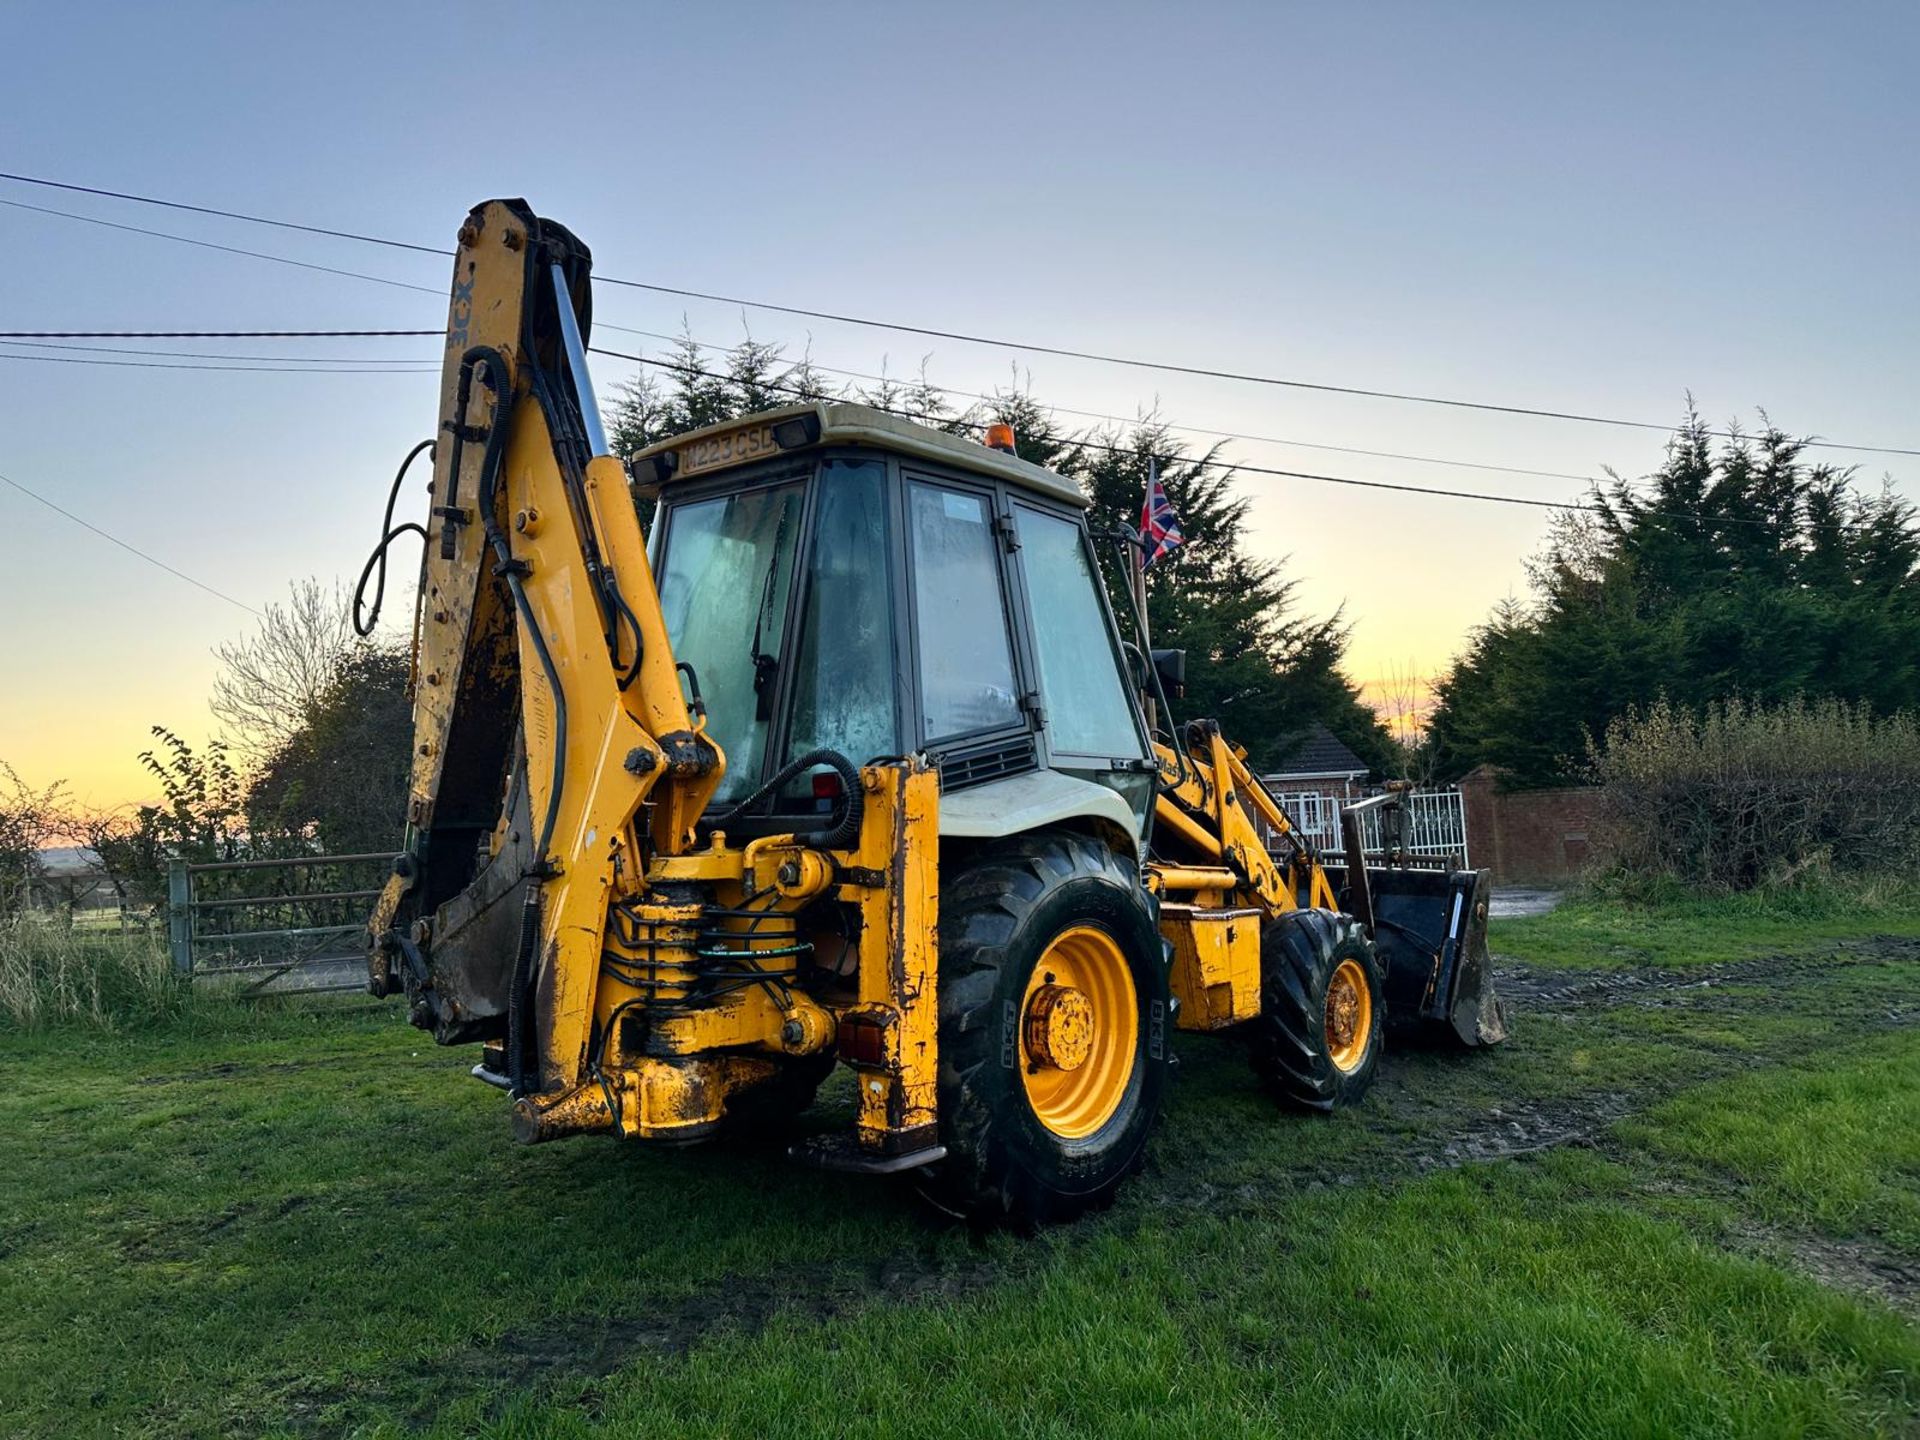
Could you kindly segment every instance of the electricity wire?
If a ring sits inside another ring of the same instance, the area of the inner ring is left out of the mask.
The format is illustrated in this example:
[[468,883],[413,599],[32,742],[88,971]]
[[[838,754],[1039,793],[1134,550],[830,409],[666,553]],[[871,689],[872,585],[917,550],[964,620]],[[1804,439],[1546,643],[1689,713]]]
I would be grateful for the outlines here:
[[0,172],[0,179],[49,188],[236,220],[290,230],[442,256],[451,255],[452,251],[344,231],[257,216],[239,212],[35,177]]
[[[1561,501],[1422,486],[1247,464],[1235,460],[1183,459],[1179,462],[1197,470],[1217,470],[1307,481],[1342,486],[1511,505],[1567,512],[1611,513],[1610,507],[1589,503]],[[589,346],[591,353],[714,379],[730,378],[721,372]],[[944,417],[874,406],[900,418],[962,426],[983,431],[989,422],[968,420],[963,417]],[[1136,447],[1081,439],[1062,442],[1063,449],[1083,448],[1124,456],[1141,455]],[[1638,510],[1637,518],[1669,518],[1699,521],[1704,517],[1678,512]],[[792,386],[770,381],[763,387],[805,399],[818,398]],[[1770,525],[1768,519],[1721,515],[1715,523]]]
[[[1122,355],[892,321],[606,275],[596,276],[605,284],[800,317],[990,347],[1187,376],[1474,411],[1672,433],[1673,425],[1589,413],[1332,383]],[[97,195],[428,254],[451,255],[452,251],[400,241],[123,192],[110,191],[0,171],[0,180]],[[255,252],[15,201],[0,203],[154,236],[399,287],[440,293],[434,288]],[[1870,445],[1811,438],[1808,445],[1876,454],[1920,455],[1920,448]],[[1735,438],[1728,432],[1712,432],[1720,438]]]
[[128,355],[146,357],[169,357],[203,360],[228,360],[323,365],[369,365],[424,366],[440,368],[427,358],[417,357],[328,356],[254,355],[237,355],[214,352],[182,351],[90,345],[76,345],[9,339],[0,334],[0,342],[10,347],[40,350],[56,350],[86,354]]
[[6,475],[0,473],[0,482],[120,548],[215,597],[260,618],[265,618],[262,612],[118,537]]
[[194,338],[355,338],[444,336],[444,329],[336,329],[310,330],[65,330],[30,330],[0,331],[0,339],[11,340],[41,339]]
[[[1571,472],[1557,472],[1491,463],[1337,445],[1167,421],[1159,422],[1169,430],[1221,439],[1317,450],[1407,462],[1597,484],[1599,477]],[[0,331],[0,341],[25,343],[26,339],[326,338],[442,336],[443,330],[335,330],[65,331]],[[686,342],[703,351],[725,352],[729,347],[713,342],[621,325],[597,318],[594,327],[675,344]],[[1125,425],[1150,423],[1142,418],[1051,404],[1046,408],[1057,413]],[[808,366],[823,373],[879,384],[890,383],[892,377],[807,361]],[[926,389],[942,395],[992,404],[1003,396],[926,383]]]
[[73,356],[29,355],[0,352],[0,360],[102,366],[108,367],[198,371],[222,371],[234,373],[288,373],[312,375],[399,375],[432,373],[438,367],[418,366],[408,369],[366,367],[321,369],[305,365],[200,364],[177,361],[158,360],[149,362],[119,359],[88,358]]
[[[1348,487],[1522,506],[1560,511],[1599,513],[1600,507],[1579,502],[1550,500],[1334,475],[1232,461],[1195,460],[1187,462],[1199,468],[1223,469],[1233,472],[1299,480]],[[435,331],[231,331],[0,332],[0,342],[24,333],[107,338],[199,338],[344,337],[374,335],[434,335]],[[599,346],[588,346],[589,352],[645,366],[718,380],[731,379],[725,373],[687,364],[683,361],[643,356]],[[73,359],[69,357],[0,355],[0,359],[43,360],[108,365],[121,364],[154,368],[226,370],[267,369],[259,366],[200,365],[176,363]],[[433,367],[423,366],[416,370],[321,370],[289,366],[298,374],[396,374],[429,372]],[[985,424],[920,412],[886,410],[909,420],[960,423],[979,430]],[[1135,449],[1083,438],[1067,443],[1114,454],[1134,454]],[[800,398],[818,398],[804,390],[774,381],[764,381],[764,388]],[[997,397],[928,385],[929,390],[939,394],[967,396],[989,402]],[[1519,471],[1598,484],[1598,478],[1551,472]],[[862,376],[859,372],[841,371],[825,366],[815,366],[821,371],[884,381],[885,377]],[[1767,521],[1725,516],[1729,523],[1763,524]],[[1168,425],[1170,429],[1192,430],[1198,427]],[[1087,415],[1095,412],[1078,412],[1061,407],[1063,412]],[[1666,512],[1643,512],[1652,517]],[[1511,469],[1490,466],[1486,469]]]
[[122,231],[309,270],[404,289],[439,295],[443,289],[296,259],[147,228],[16,201],[0,199],[0,206],[66,218]]

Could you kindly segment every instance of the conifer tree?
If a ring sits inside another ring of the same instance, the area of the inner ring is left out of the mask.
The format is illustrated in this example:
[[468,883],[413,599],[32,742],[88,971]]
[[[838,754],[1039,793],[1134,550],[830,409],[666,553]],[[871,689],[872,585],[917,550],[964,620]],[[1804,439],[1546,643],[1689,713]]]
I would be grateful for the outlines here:
[[1441,687],[1430,735],[1444,774],[1491,762],[1520,784],[1556,784],[1581,776],[1588,746],[1616,717],[1664,698],[1691,711],[1733,697],[1767,704],[1804,697],[1862,702],[1883,715],[1920,706],[1920,533],[1912,507],[1887,488],[1876,494],[1856,492],[1853,471],[1807,462],[1804,444],[1768,422],[1759,434],[1717,441],[1697,414],[1690,413],[1670,444],[1666,463],[1639,488],[1617,477],[1590,497],[1594,513],[1563,519],[1531,568],[1532,602],[1502,608],[1477,632]]

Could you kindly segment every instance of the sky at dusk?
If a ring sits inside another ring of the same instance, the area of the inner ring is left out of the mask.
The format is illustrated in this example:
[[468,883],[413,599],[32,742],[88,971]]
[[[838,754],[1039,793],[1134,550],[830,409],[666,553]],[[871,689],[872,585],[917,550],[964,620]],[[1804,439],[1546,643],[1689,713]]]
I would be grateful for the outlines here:
[[[1920,448],[1915,345],[1920,333],[1920,9],[1910,6],[713,5],[230,5],[5,6],[0,61],[0,169],[441,246],[479,200],[519,195],[590,243],[600,273],[817,309],[1207,367],[1671,423],[1691,393],[1705,415],[1875,445]],[[0,387],[0,473],[253,608],[305,575],[352,580],[373,541],[394,464],[435,423],[437,373],[251,373],[54,363],[78,352],[1,347]],[[1431,487],[1577,500],[1582,484],[1486,467],[1642,475],[1660,462],[1661,434],[1156,373],[602,287],[595,319],[730,344],[748,333],[835,368],[928,376],[963,391],[1023,382],[1050,403],[1285,439],[1229,447],[1247,463]],[[98,804],[144,797],[136,756],[155,722],[204,739],[215,644],[247,633],[253,617],[0,485],[11,614],[0,630],[0,761]],[[444,324],[445,259],[0,182],[4,330],[410,328]],[[1306,612],[1346,611],[1353,678],[1438,674],[1495,602],[1521,594],[1550,512],[1249,475],[1251,547],[1285,562]],[[434,340],[149,342],[199,353],[435,361]],[[359,279],[192,247],[19,207],[42,206],[361,273]],[[1829,456],[1920,497],[1920,459],[1833,452]],[[1475,462],[1466,468],[1341,453],[1309,443]],[[633,368],[601,360],[603,391]]]

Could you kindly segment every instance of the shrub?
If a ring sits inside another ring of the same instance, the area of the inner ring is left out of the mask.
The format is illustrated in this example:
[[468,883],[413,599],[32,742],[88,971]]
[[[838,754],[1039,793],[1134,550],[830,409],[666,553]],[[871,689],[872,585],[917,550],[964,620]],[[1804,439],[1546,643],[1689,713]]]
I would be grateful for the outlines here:
[[1673,880],[1695,887],[1731,891],[1788,883],[1824,873],[1847,877],[1906,876],[1920,860],[1920,722],[1910,715],[1875,718],[1866,707],[1832,700],[1761,707],[1734,700],[1710,705],[1698,713],[1663,702],[1616,719],[1590,757],[1594,778],[1602,787],[1597,839],[1604,861],[1618,873],[1644,881]]

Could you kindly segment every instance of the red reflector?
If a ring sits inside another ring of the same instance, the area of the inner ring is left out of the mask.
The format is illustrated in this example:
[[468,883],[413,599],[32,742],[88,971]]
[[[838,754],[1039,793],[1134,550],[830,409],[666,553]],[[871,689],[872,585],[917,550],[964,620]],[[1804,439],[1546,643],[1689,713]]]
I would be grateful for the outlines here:
[[880,1025],[857,1017],[842,1018],[838,1027],[837,1042],[840,1058],[854,1065],[881,1066],[885,1059],[884,1031]]
[[842,779],[836,771],[816,772],[811,778],[813,796],[817,799],[832,799],[840,797],[843,792]]

